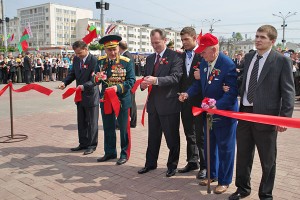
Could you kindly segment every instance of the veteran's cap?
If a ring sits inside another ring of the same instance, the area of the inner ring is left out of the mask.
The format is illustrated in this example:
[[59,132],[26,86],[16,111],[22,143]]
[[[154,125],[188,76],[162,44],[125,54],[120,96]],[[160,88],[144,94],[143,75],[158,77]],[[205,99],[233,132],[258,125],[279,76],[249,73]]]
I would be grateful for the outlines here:
[[112,48],[117,47],[119,43],[122,39],[122,37],[117,35],[107,35],[103,37],[99,40],[99,43],[104,45],[105,48]]
[[213,35],[209,33],[204,34],[200,39],[200,41],[198,48],[194,51],[197,53],[202,53],[207,47],[216,45],[217,43],[218,45],[218,39]]

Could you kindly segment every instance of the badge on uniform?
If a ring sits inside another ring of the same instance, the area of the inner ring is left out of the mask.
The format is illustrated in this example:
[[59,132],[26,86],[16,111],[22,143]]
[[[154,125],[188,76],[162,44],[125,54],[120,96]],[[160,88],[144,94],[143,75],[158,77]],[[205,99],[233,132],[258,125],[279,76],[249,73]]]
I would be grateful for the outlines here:
[[208,84],[211,84],[211,81],[208,81]]
[[204,72],[206,73],[207,72],[207,68],[204,68]]

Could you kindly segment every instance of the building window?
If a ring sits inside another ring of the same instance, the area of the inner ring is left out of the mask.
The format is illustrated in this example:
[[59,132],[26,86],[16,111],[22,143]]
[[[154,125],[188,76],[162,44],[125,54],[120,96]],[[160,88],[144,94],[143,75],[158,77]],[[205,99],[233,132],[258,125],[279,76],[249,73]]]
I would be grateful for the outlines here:
[[45,12],[48,12],[48,8],[45,8]]

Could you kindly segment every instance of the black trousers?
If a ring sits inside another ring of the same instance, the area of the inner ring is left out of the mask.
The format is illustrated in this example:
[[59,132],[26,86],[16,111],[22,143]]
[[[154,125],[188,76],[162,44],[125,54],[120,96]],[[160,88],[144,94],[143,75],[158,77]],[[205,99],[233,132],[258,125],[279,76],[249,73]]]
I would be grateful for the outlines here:
[[131,93],[131,99],[132,107],[130,109],[130,126],[132,127],[136,127],[137,123],[137,107],[135,99],[135,94],[133,93]]
[[195,117],[193,116],[192,111],[192,105],[187,101],[183,103],[182,102],[181,118],[187,143],[187,162],[190,164],[194,164],[198,165],[199,160],[200,158],[200,169],[206,169],[206,165],[204,151],[204,139],[203,122],[203,118],[202,114]]
[[31,71],[29,70],[24,70],[24,81],[27,85],[28,84],[31,82]]
[[157,162],[161,143],[162,133],[164,134],[169,151],[169,154],[167,164],[168,169],[177,169],[178,161],[179,161],[180,145],[179,127],[180,119],[180,113],[178,113],[167,115],[160,115],[159,116],[157,112],[153,113],[148,113],[148,146],[146,154],[146,162],[145,166],[150,167],[157,167]]
[[[237,188],[239,192],[249,194],[251,191],[250,177],[252,168],[255,149],[256,145],[262,168],[262,176],[259,189],[259,195],[260,199],[273,199],[272,195],[272,191],[274,186],[276,167],[277,143],[277,131],[273,130],[256,130],[255,123],[239,120],[237,128],[237,149],[236,172],[236,179],[235,183]],[[242,112],[253,112],[252,107],[243,107]]]
[[90,148],[96,148],[98,143],[98,126],[99,110],[99,106],[87,107],[82,106],[82,103],[79,102],[77,105],[77,114],[78,130],[79,144],[81,147]]

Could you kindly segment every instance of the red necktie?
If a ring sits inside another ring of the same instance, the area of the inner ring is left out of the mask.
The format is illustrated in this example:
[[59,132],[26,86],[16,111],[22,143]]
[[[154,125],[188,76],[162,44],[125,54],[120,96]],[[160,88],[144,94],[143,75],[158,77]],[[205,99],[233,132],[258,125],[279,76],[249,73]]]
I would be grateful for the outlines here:
[[154,65],[153,75],[155,76],[157,72],[159,65],[160,60],[160,56],[161,55],[157,54],[156,61]]

